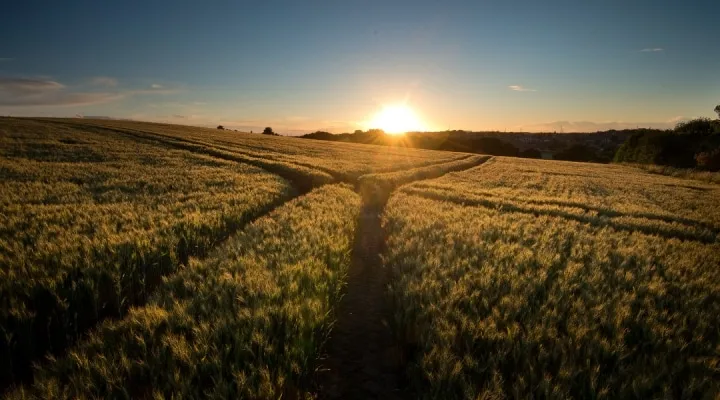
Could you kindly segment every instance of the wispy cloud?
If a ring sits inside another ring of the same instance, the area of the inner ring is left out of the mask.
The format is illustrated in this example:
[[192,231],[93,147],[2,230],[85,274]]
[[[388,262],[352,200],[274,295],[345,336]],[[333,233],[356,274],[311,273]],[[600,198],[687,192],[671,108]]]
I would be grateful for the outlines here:
[[641,52],[662,52],[665,50],[662,48],[645,48],[641,50],[639,51]]
[[92,78],[91,83],[94,85],[99,86],[116,87],[118,84],[118,80],[114,78],[110,77],[94,77],[96,78]]
[[2,57],[0,57],[0,62],[12,61],[16,60],[14,58]]
[[181,91],[181,87],[177,85],[170,86],[166,85],[159,84],[151,84],[148,88],[132,90],[130,93],[135,94],[172,94],[177,93]]
[[511,85],[507,87],[510,89],[510,90],[522,92],[534,92],[537,90],[533,89],[527,88],[523,86],[519,85]]
[[[177,89],[153,89],[106,91],[77,91],[49,78],[30,78],[0,77],[0,106],[18,107],[27,106],[73,106],[99,104],[119,100],[130,96],[151,94],[160,95],[176,93]],[[90,80],[96,84],[108,87],[117,85],[117,81],[112,78],[100,77]]]
[[179,92],[179,90],[177,89],[140,89],[138,90],[132,90],[125,92],[129,95],[143,95],[148,94],[161,95],[174,94]]
[[678,116],[671,118],[666,122],[670,123],[676,123],[689,120],[692,119],[684,116]]
[[0,77],[0,90],[19,96],[34,93],[40,91],[52,91],[62,89],[66,86],[51,80],[32,79],[24,78],[8,78]]
[[96,104],[116,100],[122,96],[116,93],[99,93],[71,92],[67,91],[65,86],[56,81],[39,79],[17,78],[6,78],[0,77],[0,105],[5,106],[63,106]]

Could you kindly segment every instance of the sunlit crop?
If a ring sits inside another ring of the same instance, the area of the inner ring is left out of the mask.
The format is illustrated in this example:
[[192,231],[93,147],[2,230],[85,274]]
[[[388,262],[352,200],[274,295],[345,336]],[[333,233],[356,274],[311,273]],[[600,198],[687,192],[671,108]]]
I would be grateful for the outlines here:
[[124,121],[94,121],[89,123],[83,122],[73,122],[85,127],[89,124],[93,126],[108,127],[123,131],[159,135],[165,138],[178,139],[208,146],[240,156],[285,163],[324,172],[341,181],[352,183],[360,176],[371,173],[397,171],[451,161],[466,157],[468,154],[408,148],[309,140],[300,141],[292,138],[242,133],[231,131]]
[[717,186],[641,173],[625,167],[603,167],[580,164],[496,158],[476,168],[403,187],[388,203],[385,224],[388,236],[386,263],[393,275],[391,294],[395,307],[394,331],[410,353],[410,372],[423,398],[700,398],[719,393],[717,376],[720,316],[720,246],[717,240],[720,224]]

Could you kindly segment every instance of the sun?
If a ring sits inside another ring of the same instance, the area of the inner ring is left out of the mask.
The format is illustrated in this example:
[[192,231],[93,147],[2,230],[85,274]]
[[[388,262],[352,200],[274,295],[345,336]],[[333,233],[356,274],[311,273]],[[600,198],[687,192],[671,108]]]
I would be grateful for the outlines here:
[[373,117],[369,124],[369,128],[374,129],[381,129],[385,132],[391,134],[400,134],[413,131],[421,131],[425,130],[425,126],[418,118],[411,108],[404,105],[392,105],[386,106]]

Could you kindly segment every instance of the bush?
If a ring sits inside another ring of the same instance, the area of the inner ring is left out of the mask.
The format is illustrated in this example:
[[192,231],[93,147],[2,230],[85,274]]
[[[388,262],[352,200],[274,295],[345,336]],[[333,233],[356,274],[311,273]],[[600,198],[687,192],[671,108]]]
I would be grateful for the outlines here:
[[697,168],[712,171],[720,171],[720,148],[713,149],[715,150],[705,152],[701,152],[695,155],[695,159],[697,164]]
[[266,135],[275,135],[271,127],[266,127],[263,131],[262,133]]
[[699,118],[692,120],[678,123],[675,128],[675,132],[681,134],[693,134],[706,136],[720,133],[720,124],[716,121],[706,118]]

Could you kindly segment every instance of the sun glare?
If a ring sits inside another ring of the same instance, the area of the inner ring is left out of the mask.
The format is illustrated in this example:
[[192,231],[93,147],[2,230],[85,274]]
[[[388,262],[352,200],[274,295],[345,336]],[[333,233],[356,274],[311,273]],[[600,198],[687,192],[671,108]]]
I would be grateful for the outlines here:
[[392,134],[400,134],[413,131],[422,131],[426,129],[423,124],[416,116],[412,109],[404,105],[395,105],[391,106],[385,106],[381,111],[377,113],[371,121],[369,128],[376,129],[381,129],[387,133]]

